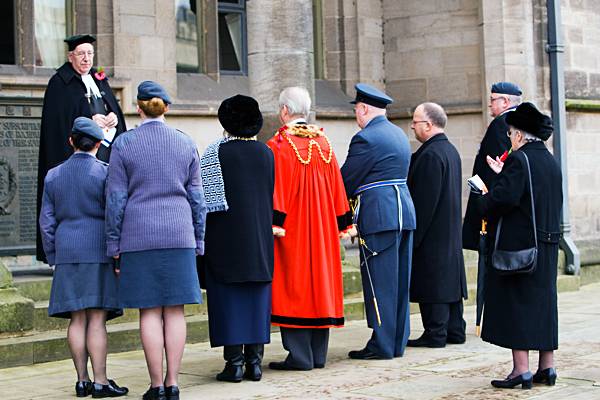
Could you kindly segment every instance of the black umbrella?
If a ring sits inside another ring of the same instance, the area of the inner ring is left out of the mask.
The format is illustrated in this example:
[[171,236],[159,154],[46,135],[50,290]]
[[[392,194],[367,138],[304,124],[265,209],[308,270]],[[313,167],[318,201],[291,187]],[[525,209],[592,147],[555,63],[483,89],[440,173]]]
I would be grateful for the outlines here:
[[486,227],[487,223],[486,219],[482,219],[478,252],[478,264],[477,285],[476,308],[476,332],[477,336],[480,336],[480,331],[481,321],[484,304],[485,278],[486,268],[486,248],[487,232]]

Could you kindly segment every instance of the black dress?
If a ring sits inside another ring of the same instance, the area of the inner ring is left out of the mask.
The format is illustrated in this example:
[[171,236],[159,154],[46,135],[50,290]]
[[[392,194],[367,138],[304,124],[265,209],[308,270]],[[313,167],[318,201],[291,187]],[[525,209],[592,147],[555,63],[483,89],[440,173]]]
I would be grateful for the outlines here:
[[[538,238],[538,257],[536,270],[531,274],[509,275],[499,275],[489,268],[486,276],[482,339],[495,345],[518,350],[554,350],[558,348],[558,322],[556,281],[557,277],[558,238],[562,200],[562,178],[558,164],[542,142],[527,143],[509,156],[495,184],[487,195],[478,197],[477,204],[480,213],[496,223],[502,215],[503,221],[498,248],[505,250],[517,250],[532,247],[534,243],[527,167],[522,152],[526,153],[530,161]],[[489,240],[488,261],[493,248],[493,240]],[[489,237],[494,239],[495,231],[489,231]]]
[[415,207],[417,219],[417,226],[414,235],[410,295],[411,302],[428,303],[453,303],[467,297],[467,289],[461,238],[461,196],[462,190],[461,159],[456,149],[450,142],[445,134],[439,134],[429,139],[413,154],[408,175],[408,185]]
[[231,140],[219,146],[219,156],[228,206],[228,211],[208,213],[205,238],[205,255],[199,258],[200,268],[206,271],[203,275],[207,292],[210,340],[213,347],[228,345],[269,343],[270,337],[271,290],[274,256],[274,240],[272,230],[274,178],[274,159],[271,150],[261,142],[253,141]]

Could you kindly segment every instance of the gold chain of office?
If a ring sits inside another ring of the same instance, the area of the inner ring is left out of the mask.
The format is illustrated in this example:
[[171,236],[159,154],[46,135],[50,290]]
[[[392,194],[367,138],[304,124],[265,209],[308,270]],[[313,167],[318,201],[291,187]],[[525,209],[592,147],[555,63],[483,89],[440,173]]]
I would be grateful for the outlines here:
[[[332,145],[328,138],[322,133],[322,129],[314,125],[295,125],[291,127],[285,126],[278,131],[280,135],[286,138],[286,139],[294,151],[298,159],[302,164],[306,165],[310,164],[312,157],[312,147],[316,146],[318,152],[322,160],[327,164],[331,162],[333,155]],[[308,155],[307,160],[303,159],[297,147],[289,135],[292,135],[305,138],[309,138],[308,149],[307,148]],[[313,138],[318,137],[322,137],[326,140],[329,150],[327,158],[325,157],[321,147],[318,142]]]

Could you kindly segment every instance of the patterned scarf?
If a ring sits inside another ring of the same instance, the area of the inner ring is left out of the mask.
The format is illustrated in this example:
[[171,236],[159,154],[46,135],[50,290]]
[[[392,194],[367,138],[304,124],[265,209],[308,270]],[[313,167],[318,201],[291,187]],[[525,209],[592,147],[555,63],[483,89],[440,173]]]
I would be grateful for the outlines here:
[[219,148],[221,144],[228,142],[231,138],[223,138],[212,143],[207,147],[200,160],[202,183],[208,212],[227,211],[229,207],[226,200],[224,184],[219,156]]

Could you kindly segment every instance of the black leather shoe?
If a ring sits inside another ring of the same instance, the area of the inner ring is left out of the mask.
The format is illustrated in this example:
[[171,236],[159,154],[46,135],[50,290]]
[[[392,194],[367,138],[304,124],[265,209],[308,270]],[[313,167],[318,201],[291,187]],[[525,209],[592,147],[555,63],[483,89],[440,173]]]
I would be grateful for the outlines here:
[[216,375],[216,379],[219,381],[238,383],[242,381],[244,373],[242,365],[234,365],[230,363],[226,363],[225,367],[222,372]]
[[282,362],[270,362],[269,364],[269,368],[275,370],[283,370],[296,371],[309,370],[312,368],[302,368],[293,366],[289,364],[285,361],[280,361]]
[[314,366],[314,368],[321,369],[325,367],[325,364],[317,363],[315,363]]
[[456,339],[457,338],[452,338],[448,337],[446,341],[447,344],[463,344],[466,342],[466,338]]
[[536,383],[544,383],[549,386],[554,386],[557,378],[557,374],[555,369],[553,368],[548,368],[541,371],[539,369],[533,376],[533,382]]
[[91,394],[92,386],[92,382],[90,381],[78,381],[75,386],[75,390],[77,398],[78,397],[86,397]]
[[245,379],[253,381],[260,381],[262,377],[262,372],[261,365],[259,364],[246,364],[245,369],[244,376],[243,374],[244,379]]
[[165,392],[167,400],[179,400],[180,391],[177,385],[171,385],[173,386],[169,386],[165,387]]
[[445,347],[445,343],[437,343],[421,336],[418,339],[408,340],[407,345],[409,347],[418,347],[439,348],[443,348]]
[[520,375],[519,375],[512,378],[508,377],[503,380],[492,380],[491,385],[497,388],[511,388],[511,389],[520,384],[523,389],[531,389],[532,387],[533,375],[529,371]]
[[149,388],[143,396],[143,400],[167,400],[166,394],[164,386],[157,386],[159,387]]
[[108,380],[109,383],[105,385],[96,383],[93,383],[91,390],[92,398],[97,398],[118,397],[123,396],[128,394],[128,388],[124,387],[119,387],[113,380]]
[[350,351],[348,354],[349,358],[353,359],[372,360],[384,359],[384,358],[366,348],[365,348],[361,350]]

